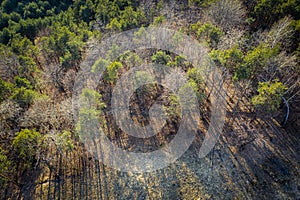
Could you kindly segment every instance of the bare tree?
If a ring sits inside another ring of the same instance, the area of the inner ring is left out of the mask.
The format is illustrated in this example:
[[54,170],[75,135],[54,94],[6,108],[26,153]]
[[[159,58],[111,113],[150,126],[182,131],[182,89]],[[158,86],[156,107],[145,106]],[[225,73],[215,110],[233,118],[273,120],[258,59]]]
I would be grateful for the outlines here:
[[218,49],[222,50],[226,50],[232,48],[237,45],[241,44],[243,41],[244,31],[236,29],[232,29],[231,31],[226,34],[223,35],[220,40],[218,44]]
[[56,130],[60,131],[67,130],[71,130],[73,126],[72,103],[71,99],[66,99],[59,103],[55,104],[51,99],[47,98],[40,98],[35,100],[33,104],[24,114],[21,120],[21,127],[37,127],[41,133],[47,133],[51,130]]
[[221,27],[224,32],[228,32],[232,30],[234,28],[238,28],[242,26],[245,20],[245,10],[243,7],[242,3],[238,0],[220,0],[208,7],[208,14],[211,21],[215,24]]
[[268,43],[273,48],[278,44],[283,44],[286,46],[291,44],[292,40],[293,33],[294,31],[290,25],[292,23],[292,19],[289,17],[285,17],[276,23],[275,23],[267,34],[265,40],[264,38],[264,42]]
[[62,80],[62,84],[64,89],[67,94],[71,95],[73,90],[75,80],[76,76],[77,75],[75,70],[73,69],[68,70],[65,74],[63,79]]
[[57,104],[55,106],[56,117],[59,123],[59,126],[60,130],[72,130],[74,126],[73,115],[72,99],[70,98],[68,98]]
[[0,78],[1,78],[7,81],[8,80],[13,80],[14,77],[18,75],[18,68],[19,64],[17,56],[11,52],[6,49],[0,47]]
[[40,75],[41,75],[40,84],[39,82],[42,92],[54,97],[65,91],[63,85],[63,80],[65,76],[65,73],[63,69],[60,65],[56,64],[49,64],[44,67],[44,69]]
[[7,135],[3,132],[8,133],[12,131],[9,131],[15,129],[18,123],[18,119],[21,114],[22,110],[22,108],[14,101],[9,99],[4,101],[3,101],[0,106],[0,135],[2,136]]
[[25,112],[23,117],[21,119],[21,124],[20,122],[21,127],[32,128],[38,128],[40,133],[46,133],[54,126],[58,123],[53,114],[56,114],[52,112],[52,104],[50,99],[48,98],[39,98],[35,100],[34,101],[34,102],[29,109]]

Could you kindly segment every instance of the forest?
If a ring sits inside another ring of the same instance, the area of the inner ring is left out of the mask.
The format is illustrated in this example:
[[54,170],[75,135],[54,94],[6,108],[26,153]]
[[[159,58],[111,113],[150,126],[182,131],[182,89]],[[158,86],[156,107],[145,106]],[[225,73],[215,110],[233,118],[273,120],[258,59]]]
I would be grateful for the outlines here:
[[[0,199],[102,199],[292,199],[300,199],[300,16],[300,0],[111,0],[23,0],[1,0],[0,17]],[[186,77],[188,86],[195,95],[197,108],[187,108],[200,111],[195,138],[188,149],[168,166],[149,172],[124,172],[107,165],[90,152],[84,135],[93,131],[89,123],[97,121],[111,143],[126,151],[145,153],[165,147],[174,140],[186,115],[180,113],[186,105],[181,105],[183,100],[176,95],[174,91],[152,81],[143,71],[136,71],[132,85],[138,85],[143,81],[148,83],[136,89],[130,97],[127,114],[134,124],[146,128],[154,117],[158,124],[165,120],[156,136],[136,138],[121,129],[122,123],[113,113],[124,115],[125,111],[115,111],[113,98],[116,88],[122,87],[127,98],[126,87],[121,85],[122,77],[146,63],[153,63],[167,68],[167,72],[179,73]],[[128,50],[120,56],[114,56],[120,47],[112,45],[106,53],[107,57],[99,59],[89,68],[84,67],[91,55],[91,51],[113,36],[135,29],[135,37],[145,36],[146,27],[173,30],[179,32],[177,42],[181,34],[198,42],[207,50],[207,56],[218,70],[223,81],[219,83],[226,93],[223,97],[220,91],[211,91],[200,70],[184,56],[168,50],[151,48]],[[224,124],[216,143],[205,157],[199,159],[198,154],[207,132],[214,123],[211,117],[216,111],[212,108],[219,98],[224,100]],[[88,105],[78,111],[78,120],[74,111],[75,81],[80,79],[82,70],[92,74],[102,70],[102,76],[94,90],[85,87],[78,98],[82,105]],[[165,117],[153,116],[157,103],[164,111]]]

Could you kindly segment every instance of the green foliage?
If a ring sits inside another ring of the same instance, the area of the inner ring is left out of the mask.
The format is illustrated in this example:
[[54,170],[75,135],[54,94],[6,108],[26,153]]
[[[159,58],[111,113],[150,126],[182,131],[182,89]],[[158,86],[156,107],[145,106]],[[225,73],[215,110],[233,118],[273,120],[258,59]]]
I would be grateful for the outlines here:
[[69,131],[64,130],[62,133],[58,134],[58,136],[55,142],[56,142],[56,144],[60,151],[64,152],[68,152],[73,150],[74,148],[74,143],[71,136],[71,132]]
[[215,0],[188,0],[188,4],[191,6],[192,5],[206,7],[210,5],[215,2],[217,1]]
[[1,185],[7,181],[6,176],[5,175],[9,173],[14,171],[12,162],[10,161],[6,155],[6,153],[0,146],[0,174],[5,176],[0,176],[0,185]]
[[104,78],[104,79],[112,84],[114,84],[118,77],[118,70],[122,68],[122,63],[116,61],[112,63],[107,67],[107,74]]
[[37,50],[35,46],[33,45],[32,41],[31,41],[26,37],[22,37],[21,34],[17,34],[13,36],[10,42],[10,45],[13,52],[18,55],[29,56],[33,55]]
[[161,15],[162,16],[155,17],[153,21],[152,25],[156,26],[160,26],[158,25],[164,24],[162,23],[166,21],[166,20],[165,16]]
[[223,66],[232,71],[233,71],[237,70],[242,63],[243,61],[243,54],[240,49],[236,48],[238,47],[233,47],[233,48],[226,50],[212,50],[210,54],[210,55],[214,62]]
[[291,16],[296,20],[300,19],[300,5],[299,0],[288,0],[290,1],[282,0],[258,0],[254,7],[252,13],[251,11],[252,16],[256,19],[255,25],[260,28],[267,28],[271,27],[274,22],[285,16]]
[[18,76],[17,75],[14,79],[15,81],[16,87],[20,88],[23,87],[27,89],[33,89],[32,85],[31,84],[26,78],[22,78]]
[[77,35],[73,32],[66,26],[62,26],[58,27],[52,27],[54,28],[52,33],[50,37],[41,38],[46,46],[44,46],[45,50],[51,55],[51,54],[55,57],[59,57],[60,63],[63,68],[70,68],[78,65],[80,60],[81,60],[82,53],[84,46],[82,35]]
[[4,0],[1,5],[2,11],[8,14],[13,13],[11,12],[16,12],[25,18],[40,18],[45,16],[50,13],[55,14],[59,13],[61,11],[66,10],[69,5],[73,3],[73,1],[71,0],[57,1],[59,0],[38,1],[27,0],[23,1],[11,0]]
[[24,129],[17,133],[13,140],[12,145],[19,159],[23,161],[25,169],[26,168],[31,168],[34,163],[36,162],[36,158],[35,157],[39,143],[39,141],[41,138],[41,134],[34,130]]
[[44,8],[46,7],[39,6],[36,2],[31,2],[29,3],[28,4],[24,6],[24,18],[37,18],[41,16],[43,16],[43,15],[45,12]]
[[9,13],[13,11],[17,6],[18,1],[16,0],[4,0],[3,2],[2,0],[1,6],[2,10],[7,13]]
[[214,62],[218,65],[225,67],[233,73],[233,78],[235,81],[249,77],[249,73],[247,68],[244,67],[244,56],[240,49],[236,48],[238,47],[233,47],[233,48],[226,50],[213,50],[211,51],[210,56]]
[[122,30],[122,25],[120,21],[116,18],[113,18],[107,26],[106,28],[115,32],[118,32]]
[[174,67],[184,67],[190,64],[185,60],[185,58],[181,56],[176,56],[174,59],[174,61],[169,61],[167,64],[167,66]]
[[163,65],[166,65],[170,60],[171,62],[171,56],[167,54],[163,51],[159,51],[155,53],[151,58],[152,62]]
[[174,62],[175,62],[177,66],[181,66],[187,64],[184,57],[180,56],[176,56],[174,60]]
[[192,80],[198,85],[200,85],[204,83],[204,81],[200,74],[199,70],[195,68],[189,68],[187,72],[187,74],[188,78]]
[[131,28],[135,28],[142,25],[143,24],[145,20],[145,16],[143,12],[140,9],[134,10],[135,9],[131,6],[127,6],[124,11],[121,11],[121,18],[122,30],[131,29]]
[[81,107],[79,111],[79,117],[78,121],[76,125],[76,131],[81,138],[80,139],[84,140],[91,137],[95,136],[96,137],[98,135],[99,131],[99,123],[100,117],[98,116],[102,113],[102,109],[106,107],[106,105],[99,99],[101,99],[101,95],[97,92],[93,90],[85,88],[84,90],[83,88],[79,101]]
[[201,24],[201,22],[197,22],[199,23],[193,24],[191,26],[191,31],[195,33],[198,39],[204,39],[210,46],[211,47],[216,47],[216,46],[220,40],[221,37],[224,33],[222,31],[219,27],[215,26],[209,22],[205,23],[206,24]]
[[16,88],[13,92],[13,94],[9,97],[14,100],[22,107],[28,108],[30,104],[32,104],[34,100],[35,99],[40,96],[36,91],[29,89],[24,88],[26,87],[19,87],[21,88]]
[[30,19],[30,18],[25,20],[21,19],[18,25],[14,27],[10,27],[14,30],[11,31],[15,31],[17,33],[21,33],[21,35],[25,36],[28,38],[33,41],[35,37],[39,30],[40,30],[48,25],[47,21],[40,19],[42,18],[34,19]]
[[210,56],[217,64],[226,68],[230,70],[233,74],[233,80],[237,81],[243,79],[248,79],[256,75],[269,65],[269,61],[273,58],[278,55],[279,51],[279,47],[271,48],[266,43],[262,43],[254,49],[248,51],[245,56],[241,51],[241,50],[236,47],[226,50],[211,50]]
[[168,97],[168,103],[165,107],[164,105],[163,108],[165,111],[167,115],[170,119],[176,119],[176,117],[180,117],[181,114],[179,101],[178,97],[174,94],[170,94]]
[[43,96],[33,90],[33,86],[31,84],[26,78],[22,78],[22,77],[17,76],[13,79],[15,80],[15,85],[10,87],[10,91],[11,92],[7,93],[11,95],[8,97],[16,101],[20,106],[25,107],[29,107],[30,104],[37,98],[41,97]]
[[8,44],[12,34],[9,30],[8,28],[4,28],[3,31],[0,32],[0,42],[3,44]]
[[282,97],[284,93],[287,89],[287,87],[277,80],[273,81],[275,82],[266,81],[268,82],[259,82],[258,88],[257,93],[258,91],[258,95],[253,96],[252,100],[252,104],[259,110],[263,111],[267,113],[271,113],[277,111],[282,101]]
[[129,52],[125,52],[121,57],[120,55],[120,61],[128,68],[140,66],[143,62],[141,58],[135,53],[128,51]]
[[191,87],[192,87],[195,92],[199,102],[200,102],[206,97],[205,92],[205,83],[198,69],[194,68],[189,68],[187,72],[187,75],[189,79],[189,83]]
[[91,72],[94,73],[105,70],[105,68],[109,65],[109,61],[108,61],[104,59],[101,58],[97,60],[92,67],[92,68]]
[[245,76],[248,77],[255,75],[264,68],[267,67],[268,62],[270,59],[271,58],[279,54],[279,47],[271,48],[267,45],[263,43],[260,44],[260,45],[251,51],[247,53],[247,54],[244,58],[244,62],[243,66],[244,68],[249,70],[249,74]]
[[3,81],[5,80],[0,79],[0,103],[6,99],[12,94],[14,86],[12,86],[14,85],[8,82]]
[[110,22],[107,26],[107,29],[112,30],[116,32],[123,30],[132,29],[130,28],[135,28],[142,25],[145,21],[145,16],[143,12],[140,9],[134,10],[134,8],[130,6],[129,6],[125,8],[125,10],[120,11],[120,15],[117,17],[112,18]]
[[8,158],[6,155],[6,153],[0,146],[0,172],[1,174],[6,173],[11,171],[12,169],[11,170],[12,163]]

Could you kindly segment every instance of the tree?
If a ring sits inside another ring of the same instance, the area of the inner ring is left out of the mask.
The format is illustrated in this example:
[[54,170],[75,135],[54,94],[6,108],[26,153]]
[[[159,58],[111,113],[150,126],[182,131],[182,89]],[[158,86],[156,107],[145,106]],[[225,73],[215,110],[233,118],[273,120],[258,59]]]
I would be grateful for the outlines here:
[[87,139],[93,138],[97,136],[99,132],[99,126],[100,116],[98,116],[102,113],[102,109],[106,107],[106,105],[100,100],[101,98],[101,94],[93,90],[86,88],[84,88],[80,96],[79,101],[80,108],[78,112],[78,121],[75,128],[77,133],[82,141],[86,141],[84,140]]
[[10,180],[10,179],[8,175],[10,173],[14,171],[13,166],[12,161],[9,160],[7,156],[5,151],[0,147],[0,186],[4,184],[5,182]]
[[168,62],[171,61],[171,56],[167,54],[163,51],[159,51],[157,52],[151,57],[151,61],[155,63],[163,65],[167,65]]
[[111,30],[115,32],[118,32],[122,30],[122,25],[120,21],[116,18],[113,18],[110,22],[106,27],[108,30]]
[[235,28],[239,28],[240,26],[244,24],[245,20],[246,12],[242,4],[239,0],[219,0],[214,3],[210,6],[208,10],[208,14],[212,22],[219,27],[221,27],[223,31],[227,33],[228,32]]
[[29,106],[34,100],[35,99],[39,97],[42,97],[42,95],[41,95],[34,90],[33,91],[33,87],[31,84],[27,79],[16,76],[15,78],[16,86],[14,89],[10,98],[14,100],[22,107],[28,108]]
[[273,24],[275,22],[281,18],[285,16],[291,16],[296,20],[300,19],[300,5],[298,0],[292,0],[288,1],[282,0],[258,0],[253,9],[254,10],[250,10],[250,14],[255,20],[255,24],[256,28],[270,28]]
[[0,80],[0,103],[6,99],[12,94],[13,90],[13,84],[12,84],[8,82],[6,82],[1,79]]
[[137,67],[141,65],[143,62],[141,58],[135,53],[128,51],[129,52],[125,52],[120,58],[120,61],[125,65],[127,69],[129,69],[133,67]]
[[268,113],[272,113],[278,110],[279,107],[282,101],[282,97],[284,93],[287,89],[287,87],[283,85],[280,81],[276,80],[273,82],[268,81],[266,82],[259,82],[258,88],[257,90],[258,94],[252,97],[252,104],[260,111],[262,111]]
[[245,78],[249,78],[250,77],[255,76],[260,72],[267,68],[270,60],[274,57],[278,55],[279,51],[278,47],[271,48],[268,44],[262,43],[260,45],[247,53],[244,58],[244,62],[239,75],[237,72],[237,77]]
[[175,119],[180,116],[181,112],[180,114],[180,106],[178,97],[174,94],[170,94],[167,99],[168,102],[167,105],[164,105],[163,108],[166,112],[166,113],[169,118],[174,120]]
[[111,83],[109,84],[114,84],[118,77],[118,70],[122,68],[122,63],[121,63],[117,61],[113,62],[107,67],[107,75],[103,78],[107,81]]
[[13,11],[17,6],[18,1],[16,0],[5,0],[1,3],[1,7],[2,7],[4,12],[9,13]]
[[221,36],[224,34],[220,28],[214,25],[209,22],[202,24],[200,23],[202,22],[197,22],[196,24],[192,24],[191,27],[191,31],[194,32],[199,40],[203,40],[208,43],[210,47],[215,48],[220,40]]
[[31,128],[35,128],[41,133],[47,133],[50,129],[50,127],[57,128],[59,128],[57,124],[58,124],[55,111],[52,106],[51,101],[48,97],[43,97],[45,98],[40,98],[34,99],[32,105],[29,109],[25,111],[24,115],[21,119],[21,125],[22,127]]
[[38,145],[41,138],[41,134],[33,129],[34,130],[24,129],[19,132],[18,132],[13,140],[12,145],[16,153],[17,157],[21,160],[24,165],[24,167],[28,169],[31,168],[36,161],[36,157],[35,157],[37,150]]
[[212,50],[210,54],[210,56],[214,62],[218,65],[227,69],[233,74],[233,80],[237,81],[238,80],[248,77],[249,72],[247,71],[250,69],[245,69],[243,65],[244,60],[244,56],[241,50],[236,46],[227,50]]
[[17,103],[9,99],[4,101],[0,104],[0,124],[1,122],[4,126],[2,130],[3,131],[9,130],[15,128],[18,124],[18,122],[17,121],[20,116],[22,109]]
[[139,9],[135,10],[134,9],[132,6],[128,6],[124,9],[126,10],[121,11],[121,18],[122,30],[130,29],[131,28],[135,28],[142,25],[143,24],[145,20],[145,16],[143,12]]
[[205,83],[201,75],[198,70],[199,69],[193,68],[189,68],[187,72],[187,75],[189,79],[189,85],[194,89],[194,93],[195,92],[199,102],[202,102],[205,97],[205,87],[206,89]]
[[19,65],[18,57],[8,48],[4,45],[0,44],[0,78],[7,81],[12,81],[14,77],[18,75],[18,71]]
[[277,46],[278,45],[287,47],[291,46],[293,41],[291,40],[293,35],[295,31],[293,29],[291,25],[292,23],[292,19],[289,17],[285,17],[281,19],[278,22],[274,23],[270,30],[267,33],[265,39],[264,37],[264,42],[270,45],[271,48],[273,48]]

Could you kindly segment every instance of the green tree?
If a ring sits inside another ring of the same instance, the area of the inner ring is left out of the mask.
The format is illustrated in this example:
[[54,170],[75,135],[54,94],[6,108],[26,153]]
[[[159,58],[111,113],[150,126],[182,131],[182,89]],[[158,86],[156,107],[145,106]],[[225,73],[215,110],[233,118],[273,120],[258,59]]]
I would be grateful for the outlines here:
[[296,20],[300,19],[300,5],[299,0],[288,0],[290,1],[282,0],[258,0],[254,7],[252,8],[253,10],[248,9],[253,12],[249,13],[256,19],[255,24],[258,28],[270,28],[273,24],[275,22],[281,18],[285,16],[291,16]]
[[170,94],[168,97],[167,102],[168,100],[168,104],[163,106],[163,108],[166,112],[167,116],[171,119],[177,119],[175,118],[180,117],[180,106],[178,97],[174,94]]
[[111,83],[109,84],[114,84],[118,77],[118,70],[122,68],[122,63],[121,63],[117,61],[113,62],[107,67],[107,75],[103,78],[107,81]]
[[143,62],[141,58],[135,53],[128,51],[129,52],[125,52],[120,58],[120,60],[129,70],[129,68],[134,67],[140,66]]
[[93,90],[86,88],[82,90],[82,95],[81,93],[79,101],[80,105],[79,116],[78,121],[76,125],[76,131],[79,136],[83,141],[92,137],[96,137],[98,135],[99,131],[99,126],[100,116],[98,116],[102,113],[102,109],[106,107],[106,105],[100,100],[101,98],[101,94]]
[[214,25],[209,22],[202,24],[200,23],[202,22],[197,22],[196,24],[192,24],[191,27],[191,31],[195,33],[198,39],[203,40],[208,43],[210,47],[215,48],[216,46],[219,42],[222,35],[224,34],[220,28]]
[[238,79],[245,78],[249,78],[256,75],[263,70],[263,69],[268,67],[270,59],[279,54],[279,48],[277,47],[272,48],[268,45],[264,43],[261,43],[260,45],[247,53],[244,58],[244,61],[243,65],[236,74],[237,78]]
[[42,137],[40,133],[34,130],[24,129],[19,132],[16,135],[13,140],[12,145],[15,151],[18,158],[19,159],[24,163],[24,167],[28,169],[29,168],[31,168],[36,161],[36,157],[35,156],[38,150],[37,150],[39,143],[39,141]]
[[122,25],[120,21],[116,18],[113,18],[110,22],[106,27],[106,28],[115,32],[118,32],[122,30]]
[[189,79],[189,85],[193,88],[195,92],[199,102],[203,102],[201,101],[206,97],[205,92],[205,83],[198,69],[196,68],[189,68],[187,72],[187,75]]
[[14,171],[13,166],[12,161],[9,160],[7,156],[5,151],[0,147],[0,185],[4,184],[4,183],[10,179],[8,174]]
[[34,100],[34,99],[44,96],[42,95],[33,90],[33,86],[31,84],[26,78],[22,78],[18,76],[16,76],[15,79],[15,86],[10,97],[8,97],[14,100],[22,107],[28,108],[29,106]]
[[9,97],[13,91],[13,84],[12,84],[8,82],[3,81],[5,80],[0,79],[0,103]]
[[240,50],[237,46],[227,50],[213,50],[210,52],[210,56],[214,62],[218,65],[227,69],[233,74],[233,80],[237,81],[238,80],[249,77],[249,71],[250,69],[245,68],[243,64],[244,62],[244,56],[241,50]]
[[232,48],[227,50],[212,50],[210,54],[210,56],[213,60],[213,61],[222,66],[223,66],[228,69],[232,72],[236,71],[240,66],[243,62],[243,54],[240,49],[236,46]]
[[287,89],[287,87],[283,85],[284,84],[277,80],[273,81],[275,82],[266,81],[268,82],[259,82],[258,88],[257,90],[258,94],[252,97],[252,104],[259,110],[267,113],[271,113],[277,111],[282,101],[282,97]]
[[171,62],[171,56],[167,54],[163,51],[159,51],[155,53],[151,58],[152,62],[163,65],[166,65],[170,60]]

